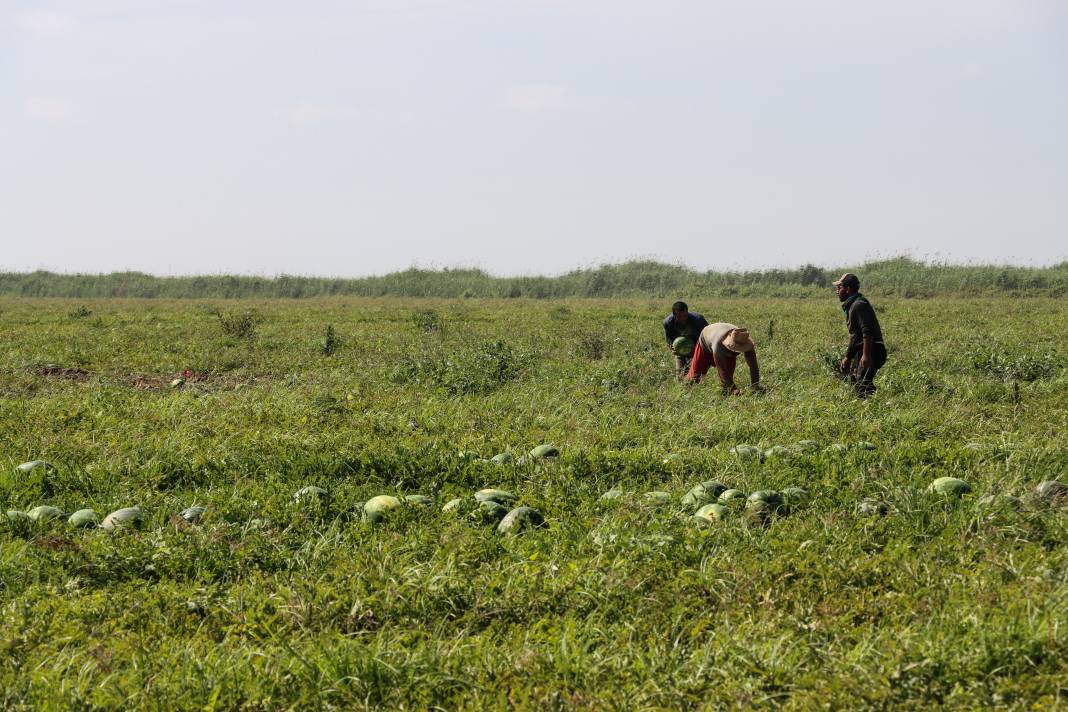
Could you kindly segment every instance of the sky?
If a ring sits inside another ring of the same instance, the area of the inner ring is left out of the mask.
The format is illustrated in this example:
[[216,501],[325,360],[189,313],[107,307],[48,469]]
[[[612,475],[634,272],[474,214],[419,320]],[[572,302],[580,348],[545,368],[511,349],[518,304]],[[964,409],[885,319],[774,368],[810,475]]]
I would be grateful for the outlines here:
[[305,1],[0,0],[0,270],[358,276],[418,267],[479,267],[498,275],[552,274],[631,259],[655,258],[700,269],[744,269],[813,263],[829,267],[906,254],[924,260],[1042,265],[1068,260],[1068,4],[1062,0],[393,0]]

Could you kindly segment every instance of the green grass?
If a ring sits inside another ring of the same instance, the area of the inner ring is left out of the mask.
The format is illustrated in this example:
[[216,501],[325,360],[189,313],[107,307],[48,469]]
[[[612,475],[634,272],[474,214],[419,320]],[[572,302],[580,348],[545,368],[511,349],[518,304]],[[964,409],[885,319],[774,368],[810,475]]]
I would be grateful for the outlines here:
[[[891,349],[876,398],[859,404],[826,367],[846,340],[835,300],[745,299],[692,304],[708,317],[747,325],[756,339],[768,392],[727,399],[709,382],[692,389],[673,381],[660,323],[668,306],[654,300],[478,300],[316,299],[300,301],[0,300],[0,511],[44,504],[106,512],[138,503],[147,516],[140,532],[73,531],[61,523],[29,527],[0,521],[0,708],[65,709],[130,706],[166,709],[395,708],[931,708],[1056,708],[1068,698],[1068,511],[1029,504],[1020,510],[983,511],[977,500],[996,491],[1026,496],[1041,479],[1068,479],[1067,300],[907,299],[872,295]],[[748,491],[799,485],[815,496],[809,506],[762,526],[740,515],[713,526],[696,526],[678,502],[692,484],[711,478]],[[511,537],[438,511],[445,501],[485,486],[505,487],[545,514],[550,527]],[[735,444],[788,445],[809,437],[825,444],[871,441],[876,450],[805,454],[743,464],[727,451]],[[382,493],[432,495],[437,507],[405,509],[382,526],[362,523],[357,504]],[[545,464],[490,466],[459,455],[525,451],[550,441],[563,455]],[[961,477],[976,489],[958,503],[928,495],[925,486],[939,475]],[[858,518],[855,505],[870,497],[888,502],[893,512],[885,518]],[[313,483],[332,493],[321,505],[295,504],[292,492]],[[185,527],[172,516],[193,503],[209,507],[201,525]],[[41,457],[57,465],[56,472],[15,473],[16,464]],[[660,509],[642,501],[641,492],[671,491],[673,503]],[[599,496],[617,485],[631,494],[611,503]],[[188,369],[185,386],[167,385]]]
[[865,290],[907,297],[1002,295],[1056,297],[1068,297],[1068,262],[1042,267],[1000,265],[927,263],[902,256],[856,265],[821,267],[810,264],[795,268],[740,271],[699,271],[680,264],[638,261],[578,269],[556,276],[497,277],[477,268],[411,269],[379,276],[346,279],[282,275],[275,277],[229,275],[160,277],[137,272],[102,274],[60,274],[44,271],[28,273],[0,273],[0,296],[83,298],[312,298],[329,296],[471,298],[559,298],[654,297],[671,301],[681,297],[825,297],[832,281],[846,271],[859,273]]

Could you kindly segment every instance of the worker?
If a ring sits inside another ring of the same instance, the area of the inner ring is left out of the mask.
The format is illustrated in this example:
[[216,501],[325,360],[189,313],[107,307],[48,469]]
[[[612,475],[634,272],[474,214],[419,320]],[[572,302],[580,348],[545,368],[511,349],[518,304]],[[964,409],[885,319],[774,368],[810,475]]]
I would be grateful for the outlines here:
[[875,393],[876,387],[873,382],[878,370],[886,363],[887,353],[878,319],[872,306],[859,290],[860,286],[859,278],[855,274],[847,273],[833,284],[844,313],[849,336],[847,351],[840,363],[840,370],[849,376],[858,397],[866,398]]
[[702,330],[694,351],[687,378],[692,383],[697,384],[713,365],[720,382],[725,391],[733,395],[740,395],[740,390],[733,379],[738,355],[743,354],[749,368],[751,383],[753,390],[761,390],[759,368],[754,344],[747,329],[728,323],[720,322],[709,325]]
[[671,314],[663,321],[666,340],[670,350],[674,357],[676,378],[682,379],[689,369],[694,347],[703,329],[708,326],[707,320],[699,313],[688,311],[688,306],[685,302],[677,301],[672,306]]

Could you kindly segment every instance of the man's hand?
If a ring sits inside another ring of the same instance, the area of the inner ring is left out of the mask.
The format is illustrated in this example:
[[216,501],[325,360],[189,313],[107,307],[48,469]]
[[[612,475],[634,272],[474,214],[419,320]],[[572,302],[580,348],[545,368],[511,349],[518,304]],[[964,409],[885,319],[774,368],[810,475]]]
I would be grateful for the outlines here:
[[862,355],[859,360],[858,364],[858,368],[861,373],[866,371],[869,363],[869,359],[866,355]]
[[842,358],[840,365],[840,371],[843,373],[848,373],[851,359],[847,356]]

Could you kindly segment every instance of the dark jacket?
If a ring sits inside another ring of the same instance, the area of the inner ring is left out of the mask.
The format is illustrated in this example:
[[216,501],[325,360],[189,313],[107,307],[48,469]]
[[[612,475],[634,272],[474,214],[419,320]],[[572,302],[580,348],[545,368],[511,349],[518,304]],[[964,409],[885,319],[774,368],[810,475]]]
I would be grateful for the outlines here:
[[873,308],[865,298],[859,298],[850,305],[847,317],[847,324],[850,337],[847,355],[850,359],[860,356],[863,351],[863,340],[865,336],[871,335],[875,345],[881,345],[885,347],[881,330],[877,317]]
[[702,330],[708,326],[708,322],[701,314],[694,312],[689,312],[687,321],[685,325],[679,324],[674,315],[674,314],[669,315],[663,322],[666,340],[670,347],[675,339],[681,336],[686,336],[696,344]]

